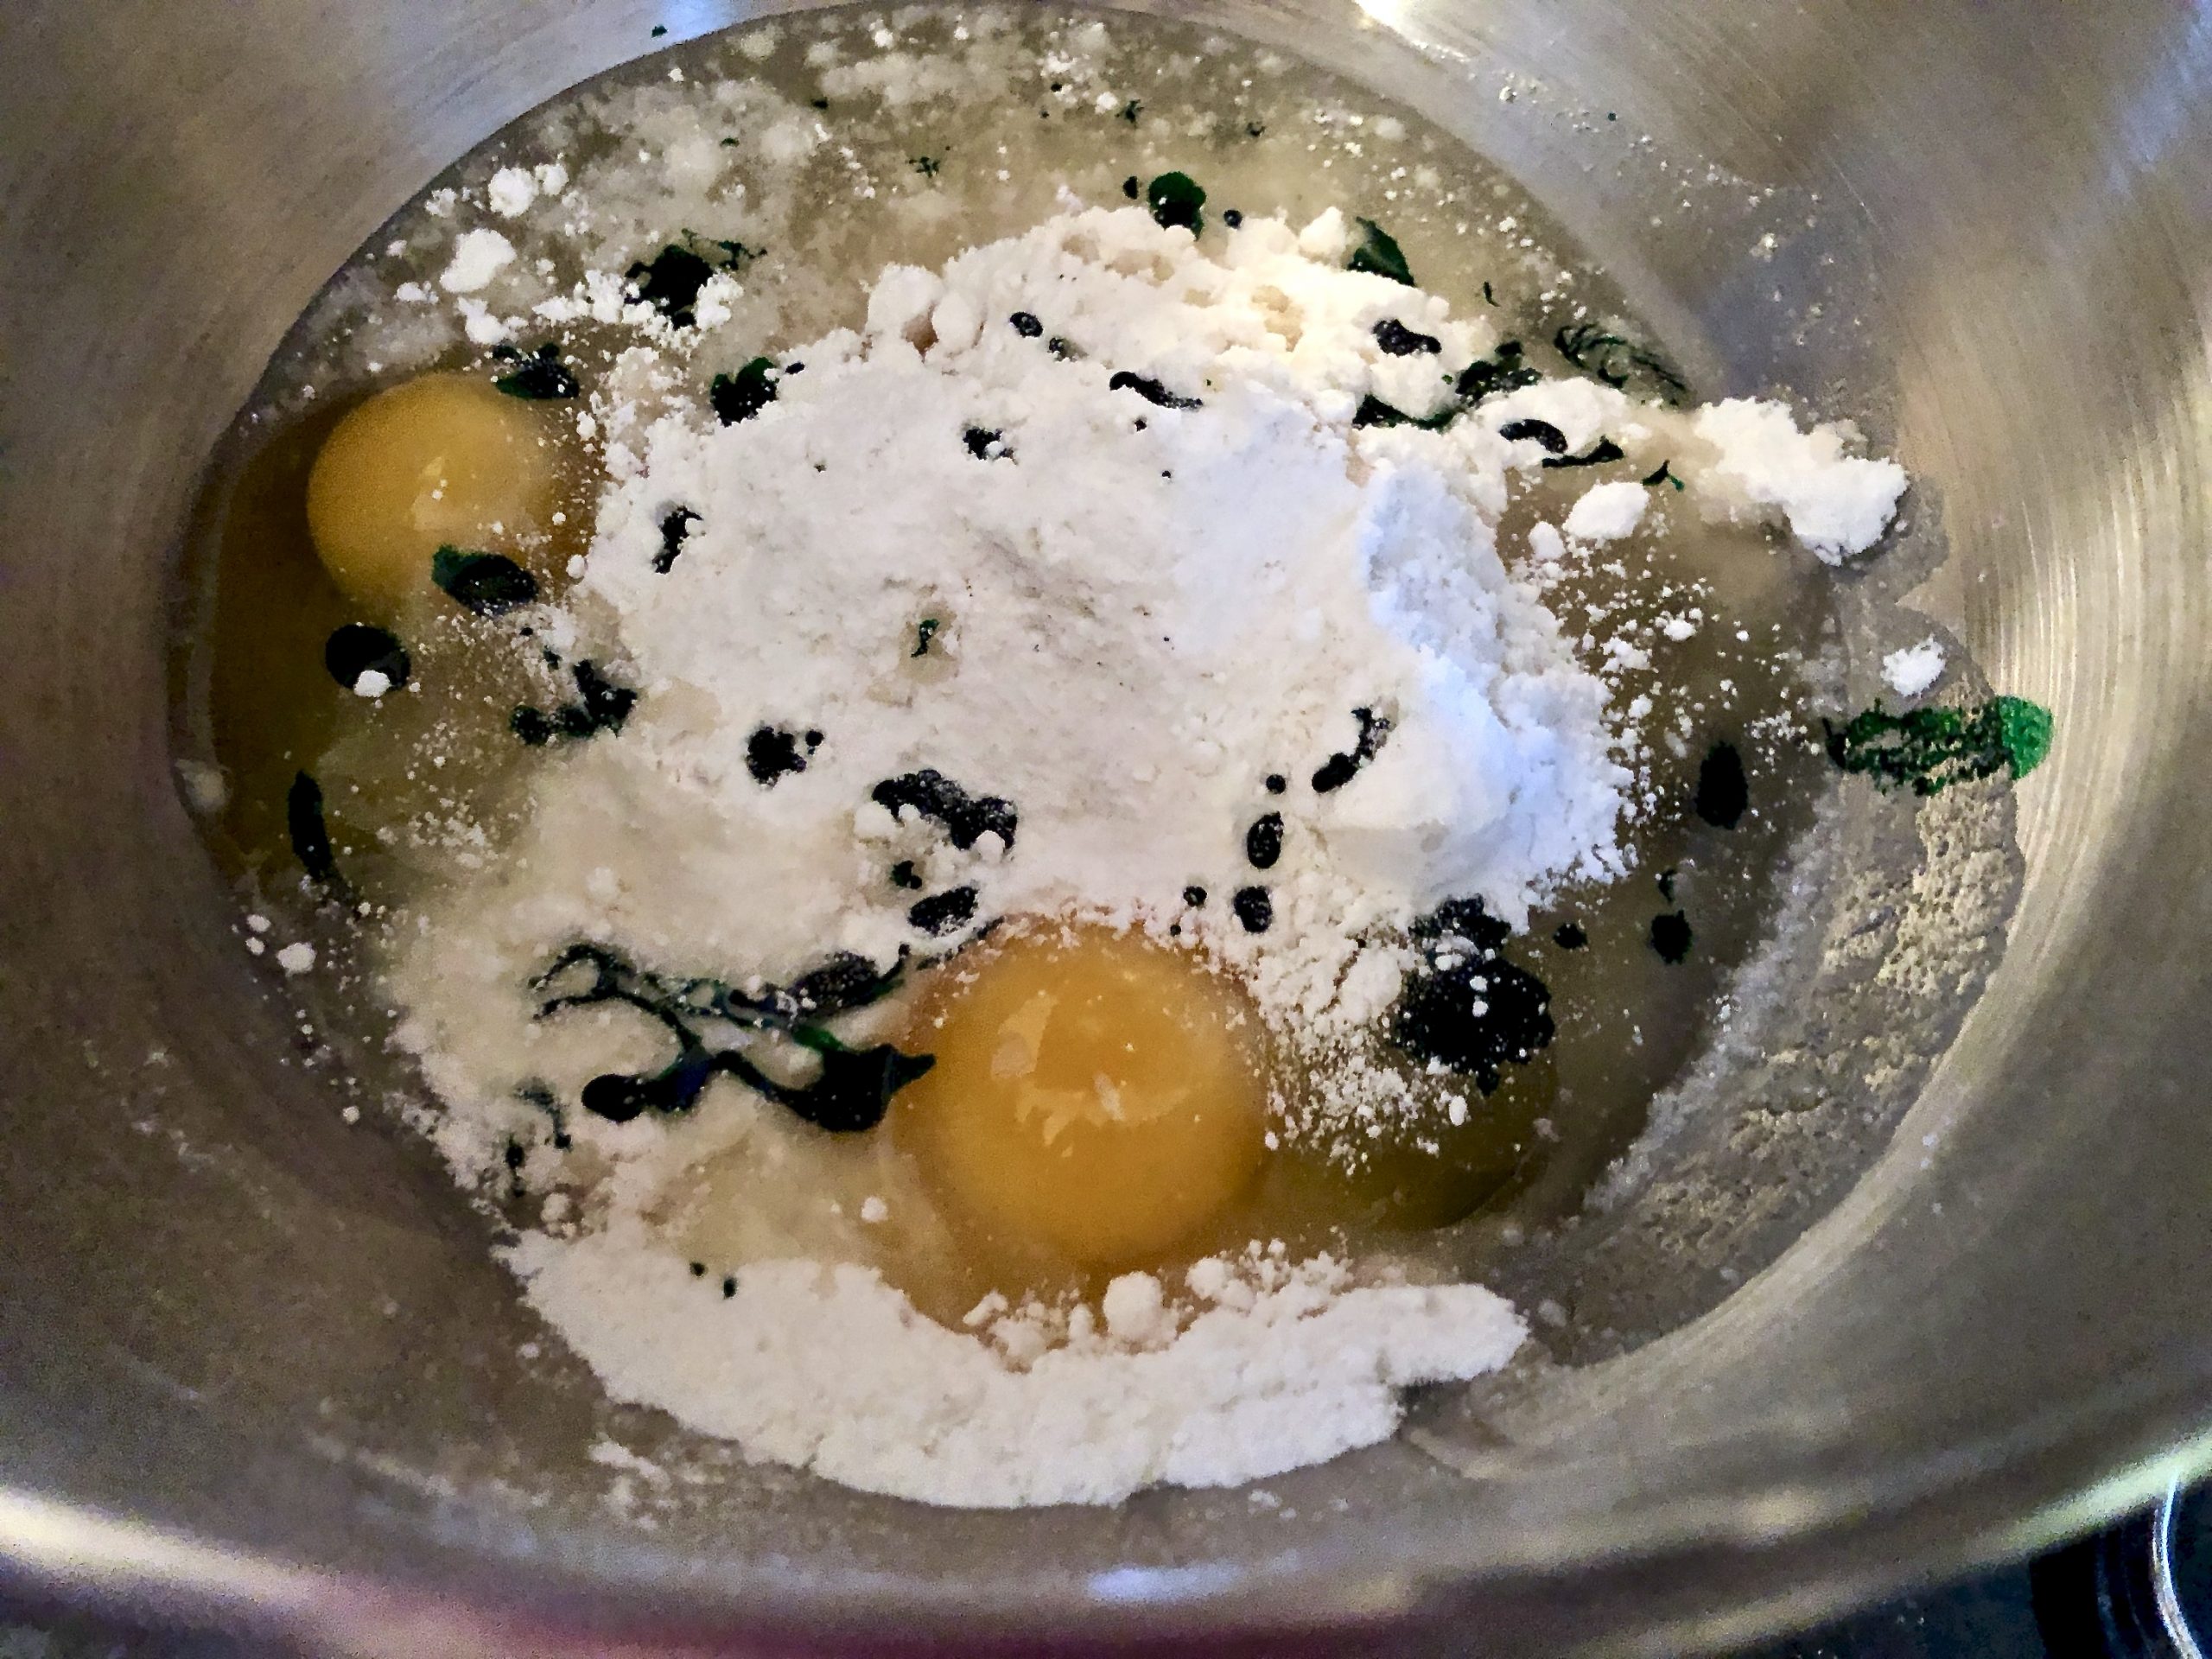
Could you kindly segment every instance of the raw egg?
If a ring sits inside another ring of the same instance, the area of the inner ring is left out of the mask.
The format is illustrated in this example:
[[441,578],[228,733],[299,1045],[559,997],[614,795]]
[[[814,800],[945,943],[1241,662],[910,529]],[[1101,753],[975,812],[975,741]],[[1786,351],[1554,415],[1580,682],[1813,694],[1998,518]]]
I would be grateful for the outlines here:
[[483,380],[456,373],[428,374],[378,393],[346,415],[325,441],[308,478],[307,498],[308,523],[316,553],[340,588],[357,602],[388,615],[430,588],[433,558],[442,544],[518,556],[547,531],[561,495],[563,457],[560,423],[538,404],[503,394]]
[[1044,925],[973,948],[922,988],[906,1046],[934,1054],[934,1068],[898,1096],[894,1130],[942,1198],[1002,1251],[1045,1250],[1086,1268],[1114,1268],[1153,1262],[1235,1199],[1250,1183],[1263,1157],[1268,1093],[1257,1020],[1241,989],[1193,954],[1102,927]]

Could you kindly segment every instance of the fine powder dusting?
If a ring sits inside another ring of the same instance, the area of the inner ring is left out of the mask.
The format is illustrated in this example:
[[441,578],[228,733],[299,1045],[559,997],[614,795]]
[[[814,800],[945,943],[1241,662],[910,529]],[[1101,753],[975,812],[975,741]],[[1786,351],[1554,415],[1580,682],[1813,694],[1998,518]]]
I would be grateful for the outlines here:
[[[625,358],[622,397],[601,410],[611,480],[564,619],[639,695],[626,724],[544,755],[512,856],[456,880],[402,938],[390,974],[410,1046],[448,1106],[434,1133],[464,1175],[531,1181],[525,1084],[564,1098],[607,1064],[642,1064],[652,1036],[595,1017],[536,1021],[529,976],[580,938],[664,971],[785,983],[836,950],[883,966],[953,949],[995,917],[1079,914],[1179,938],[1236,976],[1325,1099],[1345,1033],[1369,1030],[1399,997],[1413,921],[1446,899],[1475,899],[1516,926],[1562,881],[1617,877],[1639,732],[1497,546],[1497,524],[1560,453],[1610,440],[1642,471],[1664,464],[1713,518],[1784,526],[1830,562],[1866,549],[1889,524],[1904,477],[1773,404],[1738,402],[1681,413],[1586,380],[1539,381],[1440,420],[1456,375],[1499,345],[1489,325],[1405,283],[1345,268],[1348,224],[1333,210],[1304,229],[1253,216],[1213,246],[1132,209],[1077,209],[931,271],[894,265],[873,283],[863,330],[837,332],[755,367],[717,419],[683,369],[688,344],[663,330]],[[1098,1315],[984,1303],[960,1330],[928,1319],[872,1268],[760,1249],[704,1305],[697,1270],[659,1227],[702,1160],[734,1147],[780,1147],[773,1109],[725,1078],[715,1113],[620,1123],[570,1113],[575,1155],[604,1172],[509,1253],[531,1300],[620,1398],[861,1489],[971,1506],[1116,1500],[1149,1484],[1230,1484],[1332,1456],[1392,1432],[1400,1388],[1495,1370],[1520,1345],[1524,1326],[1491,1292],[1264,1249],[1114,1281]],[[1644,484],[1584,493],[1563,528],[1586,544],[1629,536],[1643,517]],[[878,785],[925,772],[1007,810],[948,817]],[[466,293],[507,257],[496,232],[467,232],[444,285]],[[1248,831],[1275,813],[1281,845],[1255,870]],[[857,1224],[906,1211],[873,1195]]]
[[640,1230],[617,1225],[570,1244],[534,1236],[513,1254],[533,1304],[558,1325],[613,1397],[660,1407],[696,1428],[855,1487],[967,1507],[1112,1502],[1148,1484],[1230,1485],[1319,1461],[1388,1436],[1399,1419],[1396,1389],[1416,1382],[1471,1376],[1503,1364],[1521,1344],[1525,1327],[1503,1300],[1477,1286],[1349,1287],[1344,1270],[1326,1260],[1232,1278],[1217,1261],[1199,1264],[1190,1287],[1202,1305],[1179,1330],[1150,1275],[1128,1274],[1108,1289],[1106,1332],[1080,1330],[1024,1367],[1008,1364],[1002,1347],[928,1321],[871,1269],[783,1260],[741,1269],[726,1304],[702,1319],[696,1281]]

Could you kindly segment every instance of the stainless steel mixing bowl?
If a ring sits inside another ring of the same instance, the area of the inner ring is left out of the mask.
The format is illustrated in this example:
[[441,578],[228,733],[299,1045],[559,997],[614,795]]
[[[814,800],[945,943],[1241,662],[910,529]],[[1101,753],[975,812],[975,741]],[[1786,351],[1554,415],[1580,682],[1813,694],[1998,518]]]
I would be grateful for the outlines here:
[[[1853,392],[1919,480],[1917,518],[1950,551],[1915,602],[1967,641],[1992,681],[2057,711],[2056,758],[2018,796],[2025,887],[2002,963],[1885,1153],[1845,1197],[1770,1171],[1764,1237],[1804,1236],[1694,1325],[1567,1376],[1540,1412],[1497,1406],[1491,1446],[1443,1408],[1422,1436],[1273,1484],[1280,1511],[1217,1493],[1150,1494],[1117,1510],[1015,1516],[934,1513],[775,1474],[734,1472],[745,1500],[713,1524],[645,1533],[608,1516],[582,1452],[602,1408],[582,1375],[514,1360],[530,1331],[469,1216],[421,1151],[342,1124],[286,1010],[253,976],[169,774],[164,591],[196,471],[289,321],[359,240],[437,169],[537,100],[613,64],[746,15],[726,0],[15,1],[0,11],[0,1548],[16,1580],[178,1618],[257,1621],[365,1651],[775,1649],[1167,1636],[1215,1653],[1301,1630],[1464,1651],[1666,1650],[1753,1631],[2084,1526],[2212,1459],[2212,771],[2193,747],[2211,686],[2212,8],[2183,0],[1236,0],[1192,8],[1408,99],[1524,179],[1719,386]],[[1782,213],[1789,232],[1772,262],[1754,244]],[[1849,1098],[1805,1121],[1847,1135]]]

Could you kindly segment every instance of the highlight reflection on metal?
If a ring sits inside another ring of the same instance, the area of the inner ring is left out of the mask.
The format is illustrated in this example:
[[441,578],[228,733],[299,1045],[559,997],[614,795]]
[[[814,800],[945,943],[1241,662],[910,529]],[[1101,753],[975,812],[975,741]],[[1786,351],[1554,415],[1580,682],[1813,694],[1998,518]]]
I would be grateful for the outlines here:
[[[1673,1649],[2030,1541],[2066,1495],[2171,1452],[2212,1422],[2212,1265],[2202,1220],[2212,1141],[2206,712],[2212,709],[2212,12],[2183,0],[1159,0],[1317,58],[1429,113],[1515,172],[1574,230],[1715,391],[1787,385],[1893,435],[1951,552],[1922,597],[2000,685],[2056,709],[2059,749],[2020,795],[2028,884],[2006,958],[1889,1162],[1709,1320],[1489,1419],[1425,1404],[1421,1430],[1484,1472],[1462,1480],[1403,1442],[1297,1477],[1296,1525],[1230,1497],[1161,1493],[1122,1514],[935,1515],[765,1474],[710,1529],[621,1530],[594,1503],[589,1382],[525,1373],[512,1355],[534,1332],[438,1173],[412,1150],[346,1128],[284,1053],[294,1021],[260,997],[167,772],[163,572],[200,463],[300,307],[394,207],[473,143],[557,90],[652,48],[651,24],[734,15],[614,1],[19,1],[0,8],[0,60],[19,67],[0,109],[0,448],[9,531],[0,552],[0,1210],[10,1229],[0,1315],[0,1551],[47,1582],[98,1567],[102,1592],[177,1611],[281,1618],[356,1651],[536,1650],[828,1645],[855,1631],[1265,1632],[1413,1619],[1440,1650]],[[1811,1144],[1742,1175],[1745,1209],[1796,1227]],[[1789,208],[1792,264],[1747,279],[1758,200]],[[1650,1306],[1578,1309],[1630,1333],[1665,1327]],[[24,1517],[60,1506],[78,1543],[57,1552]],[[1742,1119],[1810,1122],[1783,1100],[1745,1103]]]
[[2178,1481],[2169,1487],[2158,1507],[2152,1535],[2153,1586],[2157,1609],[2165,1634],[2180,1659],[2204,1659],[2203,1650],[2183,1605],[2176,1575],[2174,1556],[2177,1516],[2183,1492]]

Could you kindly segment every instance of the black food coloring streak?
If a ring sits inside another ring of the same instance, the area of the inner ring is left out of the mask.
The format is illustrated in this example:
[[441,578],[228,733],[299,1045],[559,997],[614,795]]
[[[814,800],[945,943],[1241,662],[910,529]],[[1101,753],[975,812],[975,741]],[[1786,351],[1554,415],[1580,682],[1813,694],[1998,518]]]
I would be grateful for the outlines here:
[[716,374],[709,386],[709,402],[719,421],[723,425],[734,425],[753,418],[778,397],[777,387],[771,375],[772,362],[766,357],[754,357],[734,375]]
[[961,887],[922,899],[911,906],[907,913],[908,923],[918,931],[932,936],[942,936],[956,931],[974,918],[979,895],[973,887]]
[[515,368],[493,380],[494,387],[503,394],[528,401],[553,401],[574,399],[581,391],[575,375],[560,361],[560,348],[556,343],[546,342],[527,357],[512,344],[493,347],[493,358],[517,364]]
[[317,883],[335,884],[340,880],[325,818],[323,792],[317,780],[304,771],[299,771],[289,788],[286,804],[288,833],[294,854],[309,878]]
[[1154,219],[1163,227],[1184,226],[1196,234],[1203,228],[1203,208],[1206,197],[1206,192],[1186,175],[1180,172],[1167,172],[1156,176],[1146,188],[1145,199]]
[[[834,1133],[859,1133],[880,1123],[895,1091],[931,1069],[933,1057],[906,1054],[888,1044],[855,1051],[812,1021],[878,1001],[897,982],[898,970],[879,975],[859,957],[839,957],[787,989],[772,986],[751,995],[714,979],[665,976],[638,969],[619,952],[594,943],[572,944],[532,981],[532,989],[547,994],[536,1015],[543,1020],[569,1008],[621,1002],[653,1019],[676,1039],[678,1052],[668,1064],[651,1073],[603,1073],[585,1084],[580,1100],[585,1109],[612,1122],[627,1122],[650,1110],[674,1116],[690,1111],[715,1075],[729,1075],[817,1127]],[[818,1057],[820,1070],[813,1083],[798,1087],[774,1081],[734,1048],[715,1048],[702,1033],[716,1023],[778,1033]]]
[[1361,707],[1351,711],[1360,728],[1353,751],[1336,753],[1312,775],[1312,786],[1317,793],[1330,793],[1347,785],[1380,751],[1392,726],[1389,720],[1376,716],[1371,709]]
[[587,660],[574,664],[570,672],[578,691],[578,699],[549,712],[525,705],[517,707],[511,715],[510,728],[524,744],[538,747],[559,739],[579,740],[588,738],[601,731],[620,732],[637,702],[637,691],[608,681],[594,663]]
[[676,327],[692,327],[696,322],[694,310],[699,293],[715,270],[709,261],[683,244],[669,244],[652,261],[632,264],[626,275],[631,296],[659,310]]
[[1561,327],[1554,339],[1557,350],[1573,367],[1617,389],[1625,389],[1632,380],[1642,380],[1653,396],[1669,404],[1678,400],[1688,390],[1682,378],[1656,354],[1589,322]]
[[900,970],[880,971],[869,959],[850,952],[837,952],[779,992],[773,987],[761,993],[784,1008],[788,1017],[809,1016],[824,1018],[877,1001],[896,984]]
[[1478,404],[1490,397],[1507,393],[1539,382],[1542,375],[1525,365],[1522,347],[1516,340],[1501,343],[1491,359],[1478,359],[1461,372],[1454,386],[1458,395],[1471,404]]
[[1693,931],[1683,912],[1678,911],[1656,916],[1650,924],[1649,940],[1651,947],[1662,961],[1671,965],[1683,962],[1689,954],[1693,941]]
[[653,558],[652,568],[658,574],[667,574],[679,556],[692,525],[700,521],[700,515],[690,508],[678,506],[663,518],[659,524],[660,545]]
[[1564,454],[1569,447],[1565,435],[1557,427],[1541,420],[1529,418],[1513,421],[1499,428],[1498,435],[1508,442],[1533,441],[1554,455]]
[[1283,848],[1284,820],[1281,813],[1269,813],[1257,820],[1249,828],[1244,840],[1247,861],[1255,868],[1263,870],[1272,868],[1279,861]]
[[880,781],[871,790],[871,798],[897,817],[906,807],[943,826],[955,848],[967,851],[986,833],[997,834],[1007,850],[1014,846],[1019,817],[1013,804],[999,797],[973,797],[956,782],[931,768]]
[[1232,910],[1246,932],[1255,934],[1266,932],[1273,924],[1274,913],[1271,896],[1266,887],[1252,886],[1238,889],[1232,898]]
[[1580,456],[1556,455],[1546,458],[1541,464],[1546,469],[1564,469],[1592,467],[1624,459],[1626,454],[1611,437],[1603,438],[1587,453]]
[[1436,354],[1441,352],[1441,341],[1437,338],[1414,331],[1397,320],[1387,318],[1375,325],[1373,334],[1381,350],[1387,355],[1401,357],[1419,354]]
[[1348,269],[1376,275],[1409,287],[1415,284],[1398,243],[1373,219],[1362,217],[1356,221],[1363,230],[1363,238],[1348,260]]
[[513,560],[499,554],[462,550],[448,544],[439,547],[432,560],[433,583],[470,612],[484,617],[496,616],[535,601],[540,590],[536,577]]
[[1169,392],[1160,381],[1127,371],[1113,373],[1109,381],[1109,390],[1130,390],[1157,407],[1173,410],[1192,410],[1202,407],[1202,400],[1196,397],[1185,397]]
[[1414,924],[1412,931],[1421,964],[1408,975],[1389,1027],[1392,1040],[1412,1055],[1472,1076],[1485,1096],[1500,1086],[1503,1065],[1525,1063],[1552,1042],[1555,1033],[1548,987],[1532,973],[1505,959],[1500,951],[1511,935],[1507,924],[1487,914],[1480,899],[1451,901]]
[[366,624],[351,623],[341,626],[328,637],[324,650],[325,667],[337,683],[351,690],[364,673],[375,672],[384,676],[391,690],[406,686],[412,672],[410,657],[397,638],[383,628]]
[[821,741],[818,733],[806,733],[807,741],[790,731],[765,725],[750,733],[747,747],[747,766],[752,778],[764,786],[772,786],[785,776],[805,771],[809,757]]
[[574,1142],[563,1125],[561,1108],[551,1089],[541,1082],[531,1081],[519,1085],[515,1091],[517,1096],[545,1115],[550,1121],[551,1144],[556,1151],[569,1151]]
[[1714,744],[1701,762],[1694,801],[1694,810],[1700,819],[1717,828],[1732,830],[1742,818],[1748,806],[1748,784],[1740,755],[1733,745],[1724,741]]
[[1462,411],[1462,406],[1455,403],[1448,404],[1434,414],[1423,417],[1413,416],[1371,394],[1364,395],[1354,416],[1353,425],[1357,428],[1408,425],[1428,430],[1441,430],[1449,426]]

